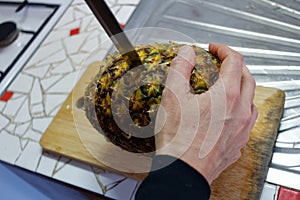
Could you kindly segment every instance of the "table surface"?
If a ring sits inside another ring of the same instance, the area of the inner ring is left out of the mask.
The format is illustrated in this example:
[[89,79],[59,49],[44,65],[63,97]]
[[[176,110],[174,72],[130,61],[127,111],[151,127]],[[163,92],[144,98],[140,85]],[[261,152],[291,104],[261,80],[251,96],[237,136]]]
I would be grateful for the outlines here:
[[[0,160],[5,162],[51,178],[116,199],[133,199],[133,195],[137,188],[139,183],[138,181],[105,171],[93,166],[55,154],[44,152],[39,144],[39,140],[53,119],[72,89],[80,70],[86,59],[95,47],[99,47],[108,38],[99,24],[95,19],[83,0],[74,0],[72,4],[24,68],[16,78],[8,89],[6,94],[8,99],[2,97],[0,104]],[[108,4],[115,14],[121,25],[126,23],[140,1],[141,0],[107,0]],[[261,199],[274,199],[282,189],[277,185],[266,182]],[[1,179],[0,183],[8,179],[15,180],[12,175],[6,171],[7,165],[0,170],[8,175],[6,179]],[[108,47],[103,46],[102,50],[103,56],[109,51]],[[15,183],[22,184],[17,179]],[[255,66],[251,66],[255,73]],[[18,178],[19,173],[15,173]]]

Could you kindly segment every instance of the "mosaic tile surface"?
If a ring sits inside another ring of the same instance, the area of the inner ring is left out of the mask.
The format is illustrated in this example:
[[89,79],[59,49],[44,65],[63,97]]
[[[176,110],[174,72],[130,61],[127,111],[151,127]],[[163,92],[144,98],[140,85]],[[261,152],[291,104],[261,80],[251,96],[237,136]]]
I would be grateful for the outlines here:
[[[12,83],[5,94],[1,97],[0,104],[0,159],[6,162],[83,188],[117,199],[131,199],[133,192],[138,184],[137,181],[90,166],[80,162],[46,152],[43,152],[39,142],[40,138],[47,128],[72,89],[75,83],[76,78],[87,57],[96,46],[98,46],[108,38],[98,22],[96,20],[83,0],[75,0],[56,25],[41,46],[32,57],[25,67]],[[125,24],[139,2],[139,0],[107,0],[107,2],[117,18],[120,24]],[[103,47],[103,54],[107,53],[108,47]]]

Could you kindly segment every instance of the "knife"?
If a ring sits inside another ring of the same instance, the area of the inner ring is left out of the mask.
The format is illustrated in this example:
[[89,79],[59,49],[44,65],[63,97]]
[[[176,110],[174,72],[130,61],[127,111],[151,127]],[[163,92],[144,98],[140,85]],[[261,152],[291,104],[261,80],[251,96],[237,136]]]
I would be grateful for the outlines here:
[[133,46],[123,31],[115,17],[108,6],[105,2],[104,0],[85,0],[87,4],[110,38],[124,59],[130,67],[131,68],[141,65],[142,65],[142,63],[140,59]]

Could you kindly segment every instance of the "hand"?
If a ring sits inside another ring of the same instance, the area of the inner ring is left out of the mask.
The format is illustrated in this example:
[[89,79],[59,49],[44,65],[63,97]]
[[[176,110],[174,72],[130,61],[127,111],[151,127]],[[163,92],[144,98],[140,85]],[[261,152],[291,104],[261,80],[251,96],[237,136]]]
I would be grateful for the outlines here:
[[243,61],[243,57],[237,52],[222,44],[210,44],[209,51],[221,59],[222,63],[218,80],[208,91],[200,95],[192,94],[189,82],[192,69],[195,63],[195,54],[192,48],[188,46],[184,46],[179,50],[178,55],[172,62],[163,93],[161,104],[159,108],[155,126],[156,134],[156,144],[157,154],[166,154],[179,158],[201,173],[211,185],[213,180],[217,178],[222,171],[241,157],[241,150],[246,144],[249,138],[250,131],[254,125],[258,114],[255,106],[253,102],[255,87],[255,82],[249,71]]

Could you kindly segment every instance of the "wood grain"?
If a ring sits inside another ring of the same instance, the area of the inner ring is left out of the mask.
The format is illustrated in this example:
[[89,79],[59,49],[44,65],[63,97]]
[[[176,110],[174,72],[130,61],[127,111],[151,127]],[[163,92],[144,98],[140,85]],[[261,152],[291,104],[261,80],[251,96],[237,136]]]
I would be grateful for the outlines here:
[[[79,160],[92,165],[139,180],[141,180],[148,174],[142,169],[149,169],[151,162],[150,157],[137,155],[138,159],[133,159],[131,153],[130,155],[106,141],[106,139],[94,129],[85,116],[84,111],[74,106],[76,102],[83,94],[85,88],[99,69],[99,63],[93,63],[88,68],[76,85],[72,92],[64,103],[56,116],[42,137],[40,143],[44,149],[53,152],[75,159]],[[243,150],[241,159],[232,165],[222,173],[218,179],[213,182],[211,199],[259,199],[267,172],[272,153],[273,146],[277,135],[277,131],[281,117],[283,109],[285,95],[283,91],[273,88],[257,86],[255,94],[254,102],[257,107],[259,114],[257,121],[251,133],[250,139],[247,145]],[[129,162],[135,162],[136,169],[126,168]],[[110,166],[117,166],[121,166],[120,170]],[[140,173],[133,173],[141,169]]]
[[260,199],[260,196],[267,173],[273,150],[273,147],[277,136],[279,124],[282,114],[285,96],[284,92],[277,89],[257,86],[254,101],[254,102],[257,107],[259,115],[255,125],[251,132],[249,141],[246,146],[242,151],[242,156],[239,160],[224,171],[213,183],[211,188],[212,190],[212,194],[211,199],[221,200],[224,199]]

